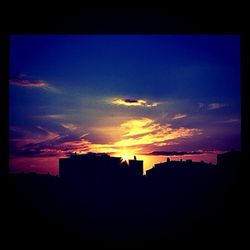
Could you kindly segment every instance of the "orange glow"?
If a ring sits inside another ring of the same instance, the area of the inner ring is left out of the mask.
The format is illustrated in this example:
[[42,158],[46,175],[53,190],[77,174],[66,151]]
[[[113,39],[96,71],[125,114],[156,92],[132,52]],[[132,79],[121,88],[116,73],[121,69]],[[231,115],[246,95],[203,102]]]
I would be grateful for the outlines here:
[[122,148],[124,149],[118,151],[118,152],[113,155],[114,156],[120,157],[122,158],[122,162],[125,162],[125,160],[128,164],[129,160],[130,160],[134,158],[135,152],[135,151],[130,150],[126,148]]
[[146,155],[138,155],[137,158],[139,160],[143,160],[143,174],[145,175],[147,170],[151,169],[156,163],[165,162],[166,160],[166,156],[162,156]]
[[170,124],[166,124],[162,125],[149,118],[141,117],[141,118],[129,120],[120,124],[120,126],[95,128],[95,133],[99,128],[103,138],[107,138],[110,142],[101,144],[97,143],[93,143],[87,139],[81,139],[81,141],[73,141],[64,143],[63,146],[67,145],[67,147],[71,145],[85,151],[108,153],[116,154],[118,156],[128,155],[128,150],[134,152],[129,152],[129,156],[133,159],[133,156],[142,150],[146,152],[154,151],[152,147],[160,147],[170,145],[178,144],[178,139],[190,138],[192,136],[201,134],[203,132],[199,129],[195,128],[186,128],[182,127],[178,128],[172,128]]
[[128,164],[130,157],[128,154],[125,154],[121,156],[123,161],[126,161]]
[[[12,140],[20,149],[25,151],[27,145],[43,143],[44,147],[38,152],[42,156],[56,155],[60,157],[68,153],[76,152],[77,154],[81,154],[89,152],[100,153],[107,153],[112,156],[121,157],[123,161],[129,162],[128,161],[136,156],[138,160],[144,160],[144,175],[146,170],[152,168],[154,164],[166,158],[163,156],[146,156],[142,154],[157,151],[159,147],[163,147],[180,143],[180,140],[198,135],[202,133],[201,129],[193,128],[184,128],[186,127],[173,128],[169,123],[162,124],[158,123],[154,120],[147,117],[142,117],[135,119],[130,119],[124,122],[119,121],[115,126],[104,125],[96,127],[89,132],[80,130],[79,126],[72,123],[60,123],[63,127],[78,134],[78,138],[59,143],[52,143],[64,138],[59,134],[37,125],[37,129],[44,133],[35,136],[29,131],[24,133],[24,139],[14,139]],[[97,134],[101,138],[103,138],[103,143],[94,143],[88,136]],[[13,129],[18,131],[17,127]]]
[[142,134],[148,133],[157,130],[155,129],[159,129],[157,125],[159,124],[152,124],[153,122],[153,120],[148,118],[142,118],[140,119],[130,120],[121,124],[120,126],[122,130],[123,130],[125,134],[123,136],[127,137],[130,136],[136,136]]

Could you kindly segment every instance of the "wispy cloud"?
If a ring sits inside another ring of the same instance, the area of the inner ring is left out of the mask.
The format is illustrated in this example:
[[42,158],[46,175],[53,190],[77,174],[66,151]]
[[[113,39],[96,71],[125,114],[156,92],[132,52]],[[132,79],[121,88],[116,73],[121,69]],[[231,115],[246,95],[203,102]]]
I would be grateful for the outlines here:
[[121,124],[117,129],[121,129],[121,137],[117,139],[112,143],[103,144],[93,143],[89,144],[89,150],[93,152],[110,152],[120,157],[124,151],[129,152],[134,152],[130,155],[137,154],[144,154],[141,152],[147,152],[149,149],[156,148],[168,145],[178,144],[180,142],[179,139],[189,138],[202,133],[201,129],[193,128],[186,128],[182,127],[178,128],[172,128],[171,124],[167,124],[161,125],[157,123],[153,120],[145,117],[141,117],[143,118],[133,119]]
[[27,88],[33,88],[42,89],[54,92],[60,92],[59,90],[50,84],[45,81],[41,80],[33,79],[33,78],[28,76],[24,74],[20,74],[14,77],[9,80],[10,84],[20,87]]
[[217,154],[215,155],[225,153],[229,151],[227,150],[217,150],[213,149],[215,150],[203,150],[203,154],[204,153]]
[[192,137],[194,134],[202,132],[198,129],[183,128],[174,129],[169,127],[163,126],[158,130],[159,131],[152,132],[139,137],[128,138],[117,141],[114,145],[122,147],[132,146],[143,145],[159,146],[160,145],[168,145],[169,141],[175,140],[180,138],[184,139],[182,138]]
[[45,128],[40,126],[36,126],[36,132],[32,132],[28,130],[23,130],[19,128],[14,130],[18,130],[21,134],[22,132],[22,137],[21,137],[17,139],[10,139],[11,149],[11,154],[17,156],[39,157],[44,156],[55,156],[59,153],[53,149],[53,145],[56,141],[61,139],[62,137],[59,133],[51,131]]
[[53,114],[49,115],[46,115],[42,117],[53,119],[61,119],[65,118],[65,115],[59,114]]
[[82,134],[79,138],[83,138],[87,136],[88,135],[90,134],[88,133],[84,133],[86,134]]
[[240,122],[240,119],[227,119],[229,120],[225,120],[224,123],[236,123]]
[[155,107],[160,103],[154,102],[148,102],[147,100],[139,99],[128,99],[130,98],[125,99],[117,98],[112,101],[112,104],[128,106],[134,106],[151,107]]
[[187,114],[185,114],[177,113],[179,114],[175,114],[173,118],[172,117],[173,120],[180,119],[187,117]]
[[17,86],[21,87],[36,88],[48,88],[49,86],[50,85],[46,82],[41,80],[33,80],[18,76],[18,77],[11,79],[10,78],[10,83]]
[[228,106],[227,104],[223,103],[212,103],[208,104],[208,105],[207,109],[210,110],[220,109],[225,107]]
[[48,142],[53,141],[60,138],[60,136],[58,133],[50,131],[40,126],[36,126],[36,132],[32,132],[28,130],[25,130],[21,128],[17,127],[10,127],[11,131],[18,132],[20,136],[20,138],[16,139],[11,139],[11,141],[16,143],[18,146],[33,145],[44,143]]
[[68,153],[75,152],[81,153],[88,152],[90,149],[91,142],[82,138],[88,134],[85,134],[78,136],[69,129],[69,134],[64,132],[55,132],[41,126],[36,126],[36,130],[28,131],[30,130],[24,130],[17,128],[11,128],[20,133],[23,132],[20,138],[16,139],[10,139],[11,149],[11,155],[15,157],[15,156],[38,157],[62,157]]
[[166,145],[177,139],[191,137],[202,132],[200,129],[194,128],[186,128],[182,127],[178,128],[172,128],[170,124],[161,125],[157,123],[153,120],[148,118],[142,118],[130,120],[120,125],[123,135],[120,139],[115,141],[111,146],[118,147],[125,147],[149,145],[152,146],[161,146]]
[[161,155],[168,156],[175,155],[173,156],[182,155],[190,155],[203,154],[203,152],[197,151],[188,152],[182,151],[181,152],[177,151],[154,151],[148,154],[149,155]]
[[71,131],[74,131],[78,129],[79,128],[75,125],[71,123],[61,123],[61,126]]
[[86,139],[87,133],[83,133],[83,131],[79,131],[78,127],[71,123],[61,123],[60,125],[67,129],[67,133],[65,135],[65,131],[54,132],[40,126],[36,127],[36,131],[26,135],[25,137],[17,139],[12,139],[11,142],[15,151],[15,155],[38,157],[44,156],[55,156],[59,157],[72,152],[83,153],[90,152],[110,152],[120,154],[124,149],[124,148],[132,150],[134,152],[145,151],[148,146],[152,151],[152,149],[167,145],[178,144],[182,139],[189,138],[202,133],[201,129],[193,128],[186,128],[184,127],[174,128],[169,124],[160,124],[149,118],[145,117],[134,119],[121,123],[119,126],[112,128],[113,134],[120,135],[113,138],[109,131],[103,130],[103,137],[109,138],[107,143],[96,143],[90,138]]
[[207,104],[203,103],[198,103],[198,107],[201,109],[210,110],[214,110],[223,108],[229,105],[225,103],[211,103]]
[[147,133],[152,132],[158,128],[156,124],[153,124],[153,120],[152,120],[148,118],[140,118],[138,119],[130,120],[121,124],[120,127],[122,130],[124,134],[123,135],[124,137],[135,136]]
[[83,139],[79,139],[81,140],[67,141],[63,143],[63,144],[58,147],[62,152],[67,153],[77,152],[78,153],[85,153],[89,151],[91,151],[91,147],[92,143],[90,141]]

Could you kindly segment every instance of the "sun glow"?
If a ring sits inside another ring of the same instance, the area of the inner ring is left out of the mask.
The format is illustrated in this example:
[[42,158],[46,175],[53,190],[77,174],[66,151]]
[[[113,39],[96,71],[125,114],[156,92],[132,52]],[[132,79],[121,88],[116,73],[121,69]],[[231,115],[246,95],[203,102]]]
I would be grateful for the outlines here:
[[123,154],[125,155],[122,155],[122,162],[126,162],[125,161],[128,163],[130,161],[128,160],[132,158],[127,154]]
[[128,164],[129,160],[135,159],[134,158],[134,154],[135,156],[134,152],[130,151],[129,151],[126,149],[125,149],[121,151],[116,154],[116,155],[121,157],[122,158],[122,162],[127,162]]

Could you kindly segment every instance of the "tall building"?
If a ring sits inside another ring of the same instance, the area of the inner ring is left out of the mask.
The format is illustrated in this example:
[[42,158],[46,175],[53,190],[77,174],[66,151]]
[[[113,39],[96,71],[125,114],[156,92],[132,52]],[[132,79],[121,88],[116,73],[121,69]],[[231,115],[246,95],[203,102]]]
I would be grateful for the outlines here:
[[133,159],[135,160],[129,160],[129,169],[130,175],[138,177],[143,175],[143,161],[141,160],[136,160],[136,158]]
[[117,174],[121,171],[126,167],[121,161],[121,157],[111,157],[106,154],[99,154],[90,153],[82,155],[72,155],[68,158],[63,158],[59,159],[59,176],[63,179],[86,179],[90,180],[95,179],[99,176],[105,177],[109,175],[113,175]]

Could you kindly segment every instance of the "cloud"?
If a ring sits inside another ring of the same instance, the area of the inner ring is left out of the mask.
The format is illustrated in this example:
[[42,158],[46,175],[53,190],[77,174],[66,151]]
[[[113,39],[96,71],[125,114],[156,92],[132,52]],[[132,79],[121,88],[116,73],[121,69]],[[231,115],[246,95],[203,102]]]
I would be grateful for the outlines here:
[[58,92],[59,92],[59,90],[51,85],[45,81],[41,80],[36,80],[31,78],[24,74],[20,74],[16,76],[9,80],[10,84],[20,87],[27,88],[31,88],[44,89],[49,91]]
[[88,135],[90,134],[88,133],[84,133],[86,134],[82,134],[79,138],[83,138]]
[[24,131],[24,138],[12,139],[10,140],[11,148],[11,155],[14,156],[39,157],[61,157],[68,153],[74,152],[83,153],[89,151],[89,145],[92,143],[87,140],[81,138],[87,135],[87,133],[79,137],[73,134],[69,135],[61,134],[51,131],[45,128],[40,126],[36,126],[37,129],[36,132]]
[[78,127],[71,123],[61,123],[61,126],[71,131],[77,130],[78,128]]
[[144,135],[137,137],[130,138],[119,140],[119,141],[115,143],[115,145],[123,147],[129,146],[144,145],[151,145],[158,146],[160,142],[160,145],[164,145],[161,143],[166,143],[166,146],[168,141],[174,140],[182,138],[192,137],[193,135],[197,133],[199,134],[201,132],[199,129],[191,128],[193,129],[183,127],[174,129],[174,128],[169,127],[165,126],[161,126],[157,131],[153,131]]
[[52,114],[50,115],[46,115],[42,117],[53,119],[61,119],[65,118],[65,116],[61,114]]
[[134,106],[151,107],[155,107],[160,103],[155,102],[151,103],[145,100],[141,99],[123,99],[117,98],[112,101],[112,104],[128,106]]
[[194,155],[203,154],[203,152],[197,151],[189,152],[185,152],[169,151],[154,151],[148,154],[149,155],[159,155],[168,156],[175,155],[173,156],[182,155]]
[[53,157],[58,156],[58,152],[51,149],[43,149],[37,148],[39,149],[33,148],[24,148],[20,149],[15,148],[17,149],[12,149],[12,154],[19,157],[21,156],[26,157]]
[[[40,126],[36,126],[36,132],[26,131],[28,130],[23,130],[23,136],[21,138],[15,139],[10,139],[11,150],[11,154],[17,156],[25,156],[34,157],[39,156],[37,157],[44,156],[54,156],[58,154],[53,148],[53,144],[57,141],[61,139],[63,136],[55,132],[50,131]],[[22,130],[20,129],[19,129],[21,133]]]
[[36,126],[37,132],[35,132],[35,133],[28,130],[24,130],[20,128],[15,127],[11,127],[11,131],[15,131],[19,133],[20,138],[16,139],[11,139],[12,142],[16,142],[14,143],[19,147],[28,146],[32,146],[40,144],[49,142],[54,141],[60,138],[61,137],[58,133],[50,131],[40,126]]
[[86,153],[90,151],[91,149],[91,147],[90,147],[92,143],[87,140],[83,139],[79,140],[71,141],[69,141],[62,143],[59,147],[60,150],[65,153],[75,152],[80,153]]
[[222,108],[227,106],[227,104],[223,103],[211,103],[210,105],[209,103],[207,109],[209,110],[213,110]]
[[60,137],[60,135],[58,133],[50,131],[40,126],[35,126],[46,134],[45,135],[45,136],[41,138],[42,142],[43,140],[44,142],[53,140],[61,138]]
[[187,115],[186,114],[182,114],[178,113],[179,114],[174,115],[173,119],[172,117],[173,120],[180,119],[187,117]]
[[112,143],[108,144],[101,144],[93,143],[89,144],[90,152],[112,152],[118,154],[125,150],[124,149],[132,151],[136,153],[144,151],[147,146],[154,147],[159,147],[163,146],[168,145],[178,144],[178,139],[183,139],[191,137],[198,134],[201,134],[202,130],[195,128],[186,128],[182,127],[178,128],[172,128],[170,124],[161,125],[148,118],[141,118],[128,121],[120,125],[120,130],[121,128],[123,133],[122,137]]
[[61,157],[73,152],[81,153],[94,152],[106,153],[110,152],[118,154],[128,149],[132,150],[134,152],[145,151],[148,147],[153,148],[168,145],[178,144],[182,139],[189,138],[198,134],[201,134],[202,130],[195,128],[183,128],[185,127],[174,128],[169,124],[161,124],[157,123],[152,119],[145,117],[134,119],[132,119],[122,123],[118,126],[112,128],[112,131],[106,131],[104,126],[102,136],[107,138],[107,143],[97,143],[90,139],[86,139],[87,133],[83,133],[83,131],[78,131],[78,129],[73,123],[61,123],[62,126],[67,129],[67,134],[65,134],[65,130],[54,132],[40,126],[36,126],[36,131],[30,132],[28,131],[23,138],[15,139],[11,139],[11,143],[12,153],[17,156],[26,156],[35,157],[48,156],[46,157],[54,156]]
[[240,122],[240,119],[227,119],[229,120],[225,120],[224,123],[236,123]]
[[199,108],[201,109],[214,110],[223,108],[227,106],[228,106],[228,104],[222,103],[209,103],[211,104],[198,103]]
[[121,128],[125,134],[123,136],[127,137],[128,136],[133,136],[148,133],[153,131],[158,128],[157,127],[156,124],[153,124],[153,120],[152,120],[148,118],[142,118],[138,119],[130,120],[120,125]]
[[116,148],[119,147],[128,147],[148,145],[155,146],[160,146],[164,145],[171,144],[173,140],[187,138],[201,133],[201,130],[196,128],[186,128],[182,127],[178,128],[172,128],[170,124],[161,125],[154,122],[154,120],[147,118],[136,119],[130,120],[120,125],[123,134],[121,139],[115,141],[111,146]]
[[203,153],[216,154],[217,155],[218,154],[222,154],[229,151],[225,150],[203,150]]
[[49,84],[44,81],[38,80],[23,79],[19,78],[13,78],[15,79],[11,79],[10,82],[11,84],[22,87],[39,88],[45,88],[49,87]]
[[56,120],[55,121],[57,120],[60,121],[60,120],[62,121],[67,120],[67,115],[63,114],[51,114],[47,115],[41,114],[43,115],[32,115],[33,118],[37,119],[44,120],[48,121],[48,119],[52,121],[52,120]]

